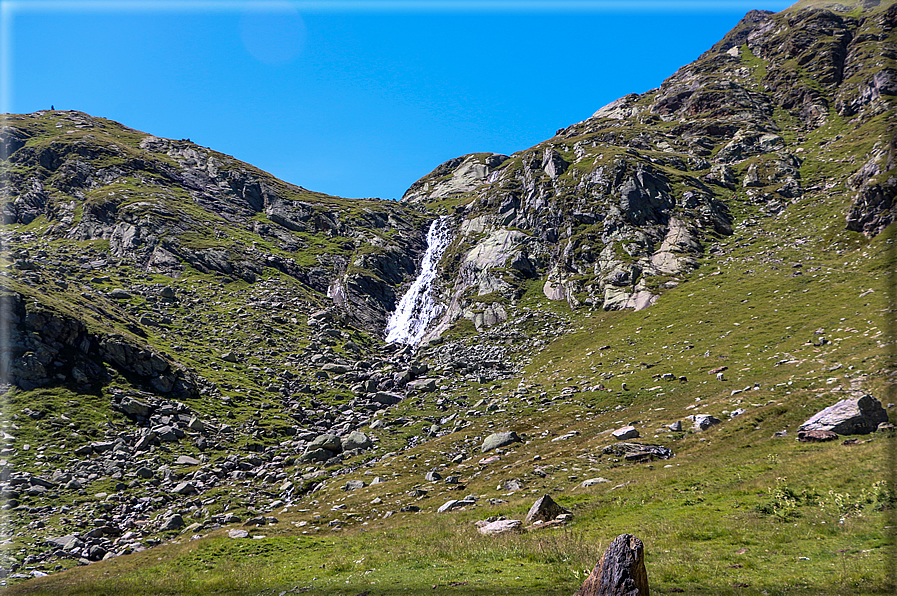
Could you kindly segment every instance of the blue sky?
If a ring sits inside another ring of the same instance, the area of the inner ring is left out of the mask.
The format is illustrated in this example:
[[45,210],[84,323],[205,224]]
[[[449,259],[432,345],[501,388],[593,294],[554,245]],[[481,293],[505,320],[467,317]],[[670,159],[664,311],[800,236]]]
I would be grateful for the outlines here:
[[477,151],[512,153],[551,137],[557,129],[587,118],[601,106],[627,93],[648,91],[716,42],[751,9],[781,11],[792,3],[778,0],[652,1],[561,0],[553,2],[518,0],[266,1],[0,0],[3,40],[0,85],[0,112],[25,113],[50,108],[85,111],[161,137],[185,138],[250,163],[292,183],[337,196],[399,198],[413,182],[447,159]]

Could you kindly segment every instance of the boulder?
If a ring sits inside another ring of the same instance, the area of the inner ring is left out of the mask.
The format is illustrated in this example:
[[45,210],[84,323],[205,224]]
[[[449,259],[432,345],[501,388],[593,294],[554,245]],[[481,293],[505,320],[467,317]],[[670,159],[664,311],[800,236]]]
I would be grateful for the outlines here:
[[322,370],[329,373],[337,375],[345,374],[351,370],[350,366],[334,363],[327,363],[322,366]]
[[465,499],[461,500],[450,500],[445,503],[437,509],[437,513],[442,513],[446,512],[463,507],[468,506],[473,506],[476,502],[472,499]]
[[596,485],[611,482],[607,479],[602,477],[595,478],[591,478],[584,481],[579,485],[583,488],[588,488]]
[[625,440],[637,438],[640,436],[639,431],[635,427],[631,426],[626,426],[616,430],[612,434],[616,439],[621,440]]
[[499,534],[516,530],[520,528],[522,524],[520,520],[498,520],[478,527],[478,531],[482,534],[487,535],[492,535]]
[[308,444],[306,451],[308,453],[317,449],[324,449],[336,453],[341,452],[343,448],[342,441],[338,436],[331,434],[321,434],[315,438],[312,442]]
[[721,421],[717,418],[711,415],[693,415],[685,417],[693,422],[693,429],[696,431],[701,431],[706,430],[712,426],[720,423]]
[[298,460],[302,463],[326,462],[335,456],[334,452],[327,449],[318,448],[306,451]]
[[173,442],[179,440],[175,429],[168,425],[163,425],[158,427],[154,427],[152,431],[160,441],[165,442]]
[[407,383],[407,388],[411,390],[415,390],[427,392],[431,392],[436,390],[437,386],[435,379],[419,379]]
[[799,427],[799,431],[830,431],[841,435],[860,434],[867,434],[875,431],[879,423],[888,421],[888,416],[880,401],[868,394],[861,395],[841,401],[817,413]]
[[613,541],[602,556],[575,596],[647,596],[649,592],[647,576],[644,560],[644,551],[642,541],[630,534],[622,534]]
[[167,531],[176,530],[181,528],[185,526],[186,524],[182,516],[178,514],[176,514],[166,519],[160,527],[160,531]]
[[148,417],[151,411],[151,407],[149,405],[130,397],[124,397],[119,406],[119,410],[126,415],[129,416],[144,418]]
[[394,405],[398,403],[402,400],[402,396],[394,393],[380,391],[374,394],[372,398],[375,402],[380,403],[386,405]]
[[516,442],[521,442],[522,440],[513,430],[508,432],[502,432],[494,433],[486,437],[482,445],[481,450],[483,452],[487,452],[492,450],[510,445]]
[[179,482],[171,492],[175,494],[186,495],[196,492],[196,490],[193,484],[189,482]]
[[548,495],[544,495],[533,504],[526,516],[524,520],[528,525],[538,521],[547,522],[556,518],[557,516],[570,513],[570,511],[560,506]]
[[605,447],[601,452],[606,455],[615,455],[623,458],[628,461],[638,461],[654,459],[668,459],[673,456],[673,452],[668,448],[658,445],[631,443],[618,443]]
[[370,448],[373,444],[370,438],[365,433],[358,431],[353,431],[341,439],[342,447],[345,451],[351,451],[357,449],[362,449],[362,450]]
[[85,544],[77,535],[70,534],[60,537],[53,537],[45,539],[45,545],[64,550],[69,550],[75,548],[79,548]]
[[175,465],[180,465],[193,466],[200,465],[200,461],[190,456],[184,455],[178,457],[175,461]]

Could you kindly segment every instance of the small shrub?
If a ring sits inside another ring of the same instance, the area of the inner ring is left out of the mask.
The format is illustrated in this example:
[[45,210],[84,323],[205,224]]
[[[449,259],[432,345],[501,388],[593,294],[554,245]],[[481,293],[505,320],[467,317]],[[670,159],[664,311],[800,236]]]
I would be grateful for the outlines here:
[[872,502],[874,503],[873,510],[877,511],[892,510],[897,502],[897,490],[889,486],[887,482],[883,480],[873,483],[871,492]]
[[850,517],[861,517],[865,499],[856,500],[848,492],[838,493],[833,490],[829,490],[829,499],[825,502],[821,504],[821,509],[832,508],[836,514],[840,515],[842,519]]
[[797,509],[803,497],[786,484],[787,478],[780,477],[776,479],[776,486],[769,490],[771,501],[757,505],[756,511],[761,514],[774,516],[777,521],[786,522],[798,518],[801,514]]

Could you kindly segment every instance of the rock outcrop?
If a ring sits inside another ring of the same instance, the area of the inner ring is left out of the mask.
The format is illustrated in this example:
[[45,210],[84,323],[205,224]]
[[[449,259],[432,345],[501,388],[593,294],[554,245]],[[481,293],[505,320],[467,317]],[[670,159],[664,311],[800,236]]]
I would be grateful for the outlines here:
[[867,434],[875,431],[880,423],[888,421],[888,416],[880,401],[867,393],[862,395],[841,401],[819,412],[805,422],[800,427],[800,431],[828,431],[840,434]]
[[644,559],[644,547],[642,541],[630,534],[623,534],[614,539],[575,596],[648,596],[649,590],[647,574]]

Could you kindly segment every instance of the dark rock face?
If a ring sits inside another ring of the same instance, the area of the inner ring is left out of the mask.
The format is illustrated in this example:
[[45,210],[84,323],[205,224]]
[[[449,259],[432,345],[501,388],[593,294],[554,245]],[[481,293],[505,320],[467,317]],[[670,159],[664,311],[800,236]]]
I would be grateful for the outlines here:
[[800,431],[828,431],[839,434],[867,434],[875,431],[880,422],[888,422],[888,414],[879,401],[867,393],[860,396],[841,401],[819,412],[801,425]]
[[622,534],[612,542],[580,589],[576,592],[575,596],[648,596],[649,592],[647,573],[644,562],[644,549],[641,540],[630,534]]
[[[4,295],[0,303],[10,334],[10,350],[4,352],[0,365],[0,377],[25,391],[63,380],[82,390],[92,391],[108,377],[102,363],[108,363],[124,374],[162,394],[180,397],[196,394],[197,387],[191,373],[167,358],[151,350],[115,336],[100,337],[88,331],[84,324],[70,316],[34,306],[26,306],[21,295],[13,293]],[[134,415],[139,415],[141,409],[135,405]]]
[[854,200],[846,216],[847,229],[860,232],[869,237],[875,236],[897,219],[897,177],[892,174],[897,165],[897,129],[895,134],[888,146],[875,148],[868,156],[866,163],[849,179],[848,184],[856,193]]

